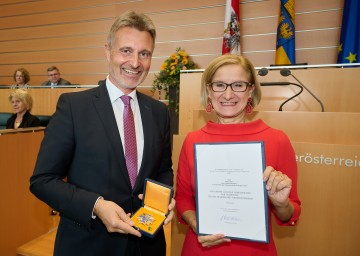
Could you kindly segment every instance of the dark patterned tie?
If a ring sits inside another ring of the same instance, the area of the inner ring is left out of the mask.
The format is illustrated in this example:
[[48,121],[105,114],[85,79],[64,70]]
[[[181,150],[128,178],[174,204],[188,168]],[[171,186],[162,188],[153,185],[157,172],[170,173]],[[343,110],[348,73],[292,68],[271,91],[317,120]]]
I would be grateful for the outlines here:
[[120,97],[122,101],[123,101],[125,105],[123,115],[124,132],[125,148],[125,154],[126,164],[128,172],[132,187],[134,187],[137,175],[137,152],[136,135],[135,131],[134,118],[130,103],[131,97],[126,95]]

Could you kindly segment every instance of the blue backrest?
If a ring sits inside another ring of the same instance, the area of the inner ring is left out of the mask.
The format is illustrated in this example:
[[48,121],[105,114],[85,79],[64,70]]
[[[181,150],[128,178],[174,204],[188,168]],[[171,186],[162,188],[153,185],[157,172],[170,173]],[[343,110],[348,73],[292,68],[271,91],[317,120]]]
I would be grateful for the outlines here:
[[6,129],[6,125],[7,121],[11,116],[14,113],[0,112],[0,129]]
[[35,115],[40,119],[41,125],[41,126],[46,127],[48,124],[50,120],[51,116],[45,115]]

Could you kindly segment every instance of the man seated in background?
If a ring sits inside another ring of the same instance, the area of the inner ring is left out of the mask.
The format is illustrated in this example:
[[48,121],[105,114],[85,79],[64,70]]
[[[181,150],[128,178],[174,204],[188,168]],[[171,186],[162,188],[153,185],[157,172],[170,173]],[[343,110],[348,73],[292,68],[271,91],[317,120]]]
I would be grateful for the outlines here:
[[68,81],[62,78],[61,78],[59,69],[57,67],[53,66],[52,66],[47,69],[47,73],[48,77],[49,80],[42,83],[43,86],[49,86],[66,85],[70,85],[72,84]]

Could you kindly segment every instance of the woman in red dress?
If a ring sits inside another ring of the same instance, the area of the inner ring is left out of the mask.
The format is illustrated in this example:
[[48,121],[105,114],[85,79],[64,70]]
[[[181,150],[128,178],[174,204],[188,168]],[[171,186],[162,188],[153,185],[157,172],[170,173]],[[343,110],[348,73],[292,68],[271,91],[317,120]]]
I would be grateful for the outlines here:
[[[216,122],[209,121],[204,127],[197,131],[191,132],[186,137],[180,154],[177,178],[176,198],[179,221],[189,226],[183,246],[182,255],[212,255],[216,256],[239,255],[243,256],[252,255],[277,255],[271,229],[271,215],[275,218],[277,224],[285,226],[292,226],[296,224],[301,211],[300,202],[297,192],[297,168],[295,154],[287,135],[281,131],[270,127],[260,119],[251,121],[248,117],[254,107],[260,102],[261,96],[260,86],[256,76],[256,72],[251,62],[242,56],[228,54],[218,57],[211,62],[203,74],[201,85],[201,92],[202,102],[207,112],[215,111],[217,118]],[[206,142],[247,142],[250,141],[263,141],[264,145],[266,169],[263,174],[263,179],[266,185],[268,205],[270,241],[267,243],[230,239],[223,234],[215,234],[203,236],[197,234],[196,203],[196,188],[194,166],[194,144]]]

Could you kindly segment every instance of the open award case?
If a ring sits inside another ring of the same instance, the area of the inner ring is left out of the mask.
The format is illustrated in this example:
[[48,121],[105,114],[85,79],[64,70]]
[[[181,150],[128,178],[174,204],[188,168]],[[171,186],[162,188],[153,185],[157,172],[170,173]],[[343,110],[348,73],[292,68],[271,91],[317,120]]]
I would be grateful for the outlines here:
[[146,179],[145,182],[143,196],[142,207],[130,218],[134,221],[135,225],[134,225],[141,233],[150,237],[154,236],[162,225],[168,213],[168,207],[171,201],[173,194],[173,188],[164,184],[155,181],[150,179]]

